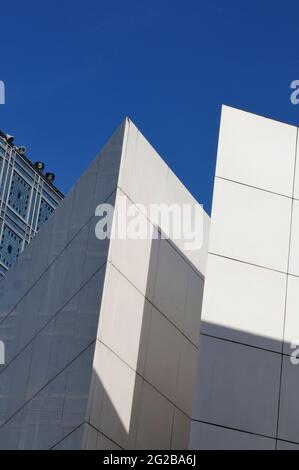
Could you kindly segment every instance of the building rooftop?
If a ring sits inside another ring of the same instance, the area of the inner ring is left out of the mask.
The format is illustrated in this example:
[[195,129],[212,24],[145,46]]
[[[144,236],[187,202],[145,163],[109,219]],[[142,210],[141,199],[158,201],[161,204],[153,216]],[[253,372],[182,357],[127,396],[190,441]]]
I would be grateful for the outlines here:
[[43,172],[43,171],[39,170],[37,166],[23,153],[18,152],[18,147],[14,144],[7,141],[7,134],[0,130],[0,139],[4,140],[6,144],[7,145],[15,150],[15,151],[22,160],[26,163],[35,171],[39,174],[47,185],[51,187],[52,190],[56,192],[58,196],[63,198],[64,194],[55,186],[53,182],[49,180]]

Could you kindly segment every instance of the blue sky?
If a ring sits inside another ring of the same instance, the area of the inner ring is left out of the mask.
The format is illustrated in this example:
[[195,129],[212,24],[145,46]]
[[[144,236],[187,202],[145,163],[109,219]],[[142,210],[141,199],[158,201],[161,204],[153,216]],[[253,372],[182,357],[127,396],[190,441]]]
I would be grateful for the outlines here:
[[2,1],[1,3],[1,18],[0,41],[1,46],[0,79],[6,84],[6,104],[0,106],[0,129],[15,135],[17,144],[26,146],[29,159],[44,161],[48,170],[57,173],[56,184],[63,192],[67,192],[126,114],[131,118],[188,188],[206,209],[210,210],[221,104],[227,104],[294,124],[299,122],[299,107],[290,103],[290,82],[299,78],[299,55],[298,44],[299,2],[261,2],[178,0],[82,0]]

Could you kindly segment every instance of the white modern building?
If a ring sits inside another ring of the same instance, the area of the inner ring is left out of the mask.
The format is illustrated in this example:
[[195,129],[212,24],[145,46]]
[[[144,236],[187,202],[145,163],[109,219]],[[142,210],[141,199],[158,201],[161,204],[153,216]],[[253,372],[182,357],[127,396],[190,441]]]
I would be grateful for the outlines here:
[[[209,218],[187,190],[132,123],[127,118],[22,254],[0,285],[0,338],[6,345],[6,363],[0,367],[0,449],[179,449],[188,447],[192,401],[197,359],[200,315],[207,250]],[[117,217],[124,202],[134,211],[135,221],[146,227],[149,235],[140,239],[123,238],[99,239],[98,232],[102,203],[114,206],[113,227],[117,226]],[[192,234],[200,243],[190,248],[190,232],[185,238],[172,235],[167,218],[160,218],[149,209],[161,205],[191,208],[198,219]]]
[[[297,127],[224,106],[222,112],[211,221],[202,208],[132,123],[126,119],[25,250],[0,284],[0,340],[5,343],[6,362],[0,368],[0,449],[6,449],[285,449],[299,449],[299,410],[296,402],[299,379],[299,176],[299,166],[296,162],[298,133]],[[111,237],[101,236],[106,229]]]
[[[193,418],[190,445],[194,449],[299,449],[299,410],[298,406],[299,368],[297,364],[299,337],[299,197],[298,132],[297,127],[227,107],[223,107],[219,140],[205,286],[200,331],[198,370],[196,389],[194,395]],[[296,356],[294,361],[290,357],[292,353]]]

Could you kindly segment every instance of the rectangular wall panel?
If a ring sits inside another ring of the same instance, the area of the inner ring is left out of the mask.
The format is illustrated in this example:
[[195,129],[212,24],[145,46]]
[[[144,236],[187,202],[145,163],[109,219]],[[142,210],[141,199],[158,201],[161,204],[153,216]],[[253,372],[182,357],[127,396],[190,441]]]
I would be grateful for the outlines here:
[[298,421],[295,393],[299,370],[291,361],[291,344],[299,335],[297,316],[298,308],[296,254],[298,235],[296,189],[298,185],[297,128],[292,126],[228,107],[223,105],[222,111],[215,180],[208,256],[202,314],[197,379],[193,408],[190,444],[193,449],[260,449],[281,448],[283,441],[298,442]]

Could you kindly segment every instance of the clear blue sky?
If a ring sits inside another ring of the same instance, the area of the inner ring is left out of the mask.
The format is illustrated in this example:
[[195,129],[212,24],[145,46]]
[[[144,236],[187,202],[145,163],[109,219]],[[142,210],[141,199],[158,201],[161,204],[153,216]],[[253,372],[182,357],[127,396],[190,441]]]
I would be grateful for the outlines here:
[[184,0],[82,0],[2,1],[0,8],[1,23],[0,36],[1,51],[0,78],[6,85],[6,105],[0,105],[0,128],[16,136],[16,143],[26,145],[30,159],[45,161],[48,170],[57,173],[56,185],[66,193],[126,114],[131,118],[189,189],[209,212],[210,208],[221,103],[227,104],[295,124],[299,123],[299,107],[290,103],[290,82],[299,78],[299,50],[298,46],[299,2]]

